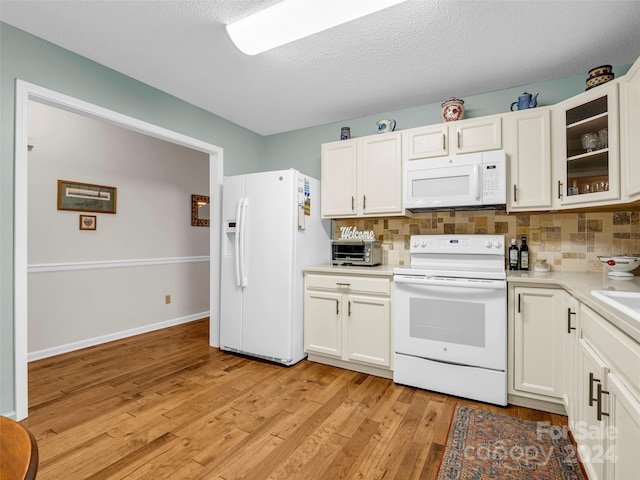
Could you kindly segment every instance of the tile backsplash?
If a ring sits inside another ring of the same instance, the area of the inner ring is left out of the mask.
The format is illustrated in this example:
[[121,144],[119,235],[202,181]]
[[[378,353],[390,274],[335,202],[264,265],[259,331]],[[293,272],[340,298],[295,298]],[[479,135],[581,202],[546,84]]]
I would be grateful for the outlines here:
[[527,236],[531,265],[538,259],[546,259],[554,271],[581,272],[604,272],[605,268],[597,256],[624,255],[640,256],[640,211],[628,211],[574,213],[508,214],[503,210],[476,210],[472,211],[438,211],[416,214],[412,217],[388,217],[334,220],[333,237],[339,239],[341,226],[355,226],[359,230],[372,230],[377,240],[383,243],[384,263],[394,265],[406,265],[410,264],[409,245],[410,236],[420,234],[504,234],[507,246],[512,238],[516,238],[519,246],[521,236]]

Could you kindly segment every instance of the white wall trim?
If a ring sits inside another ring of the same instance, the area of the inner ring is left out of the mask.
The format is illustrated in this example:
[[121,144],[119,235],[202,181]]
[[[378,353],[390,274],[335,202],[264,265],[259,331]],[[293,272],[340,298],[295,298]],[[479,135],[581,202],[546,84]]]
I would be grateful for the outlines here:
[[[28,285],[27,262],[28,228],[27,210],[28,194],[28,172],[27,163],[28,141],[28,107],[29,99],[35,101],[112,124],[140,133],[209,154],[209,173],[210,185],[209,194],[212,204],[218,207],[211,209],[210,225],[221,225],[222,208],[223,156],[222,148],[135,118],[17,79],[16,82],[15,121],[14,208],[14,391],[15,416],[18,421],[28,416]],[[212,346],[219,346],[220,266],[220,235],[210,234],[210,241],[210,334],[209,341]]]
[[27,266],[27,273],[33,273],[63,271],[85,270],[113,268],[151,266],[174,264],[179,264],[209,262],[210,256],[193,256],[191,257],[178,257],[166,258],[144,259],[113,260],[78,262],[38,264],[31,264]]
[[113,341],[178,325],[191,322],[209,316],[209,311],[147,325],[123,331],[107,334],[92,338],[31,352],[28,355],[29,362],[54,356]]

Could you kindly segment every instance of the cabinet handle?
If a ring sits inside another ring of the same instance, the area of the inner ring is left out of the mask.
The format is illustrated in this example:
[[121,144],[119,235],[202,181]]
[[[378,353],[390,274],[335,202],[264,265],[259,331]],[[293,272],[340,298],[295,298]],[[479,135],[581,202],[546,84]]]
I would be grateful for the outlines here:
[[571,307],[566,310],[568,311],[567,316],[567,333],[569,333],[570,334],[572,330],[576,330],[576,328],[575,327],[571,327],[571,315],[575,315],[576,313],[571,311]]
[[562,199],[562,185],[563,185],[559,180],[558,182],[558,199]]
[[350,283],[344,283],[336,282],[336,285],[339,286],[350,286]]
[[336,300],[336,315],[338,316],[340,312],[339,309],[339,300],[336,299],[335,302]]
[[595,378],[593,373],[591,371],[589,374],[589,406],[593,406],[593,402],[598,400],[593,396],[593,386],[594,382],[598,382],[598,387],[601,387],[599,379]]
[[348,304],[348,317],[352,316],[351,315],[351,303],[352,303],[349,299]]
[[461,133],[459,130],[457,133],[457,146],[459,150],[461,147]]
[[442,134],[443,140],[443,151],[446,151],[447,147],[446,149],[446,134],[444,133]]
[[518,294],[518,313],[521,313],[521,294]]
[[514,183],[513,188],[513,199],[514,203],[517,203],[517,187]]
[[597,418],[598,421],[601,421],[603,416],[609,416],[609,413],[603,412],[602,409],[602,395],[605,394],[609,395],[609,392],[602,389],[602,385],[598,382],[597,389],[597,404],[596,408]]
[[356,197],[352,196],[352,211],[355,211],[355,198]]
[[366,210],[366,195],[363,195],[363,210]]

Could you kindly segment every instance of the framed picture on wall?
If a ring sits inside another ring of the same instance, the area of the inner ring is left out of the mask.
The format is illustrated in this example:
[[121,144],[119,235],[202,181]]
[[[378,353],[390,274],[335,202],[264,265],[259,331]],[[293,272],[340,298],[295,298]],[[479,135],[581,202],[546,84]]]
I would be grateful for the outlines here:
[[79,230],[96,230],[97,226],[97,217],[94,215],[79,215]]
[[64,180],[58,180],[57,210],[80,211],[116,214],[116,204],[117,188],[114,187],[75,182]]

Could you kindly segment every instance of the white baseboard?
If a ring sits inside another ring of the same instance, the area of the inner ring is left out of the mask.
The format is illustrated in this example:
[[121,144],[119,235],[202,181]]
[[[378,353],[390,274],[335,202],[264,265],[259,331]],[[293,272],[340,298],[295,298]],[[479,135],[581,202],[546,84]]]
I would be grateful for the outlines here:
[[153,324],[146,325],[132,329],[126,330],[91,338],[58,346],[48,348],[28,353],[28,362],[51,357],[57,355],[74,351],[112,341],[166,328],[177,325],[191,322],[209,316],[209,311],[169,320]]

